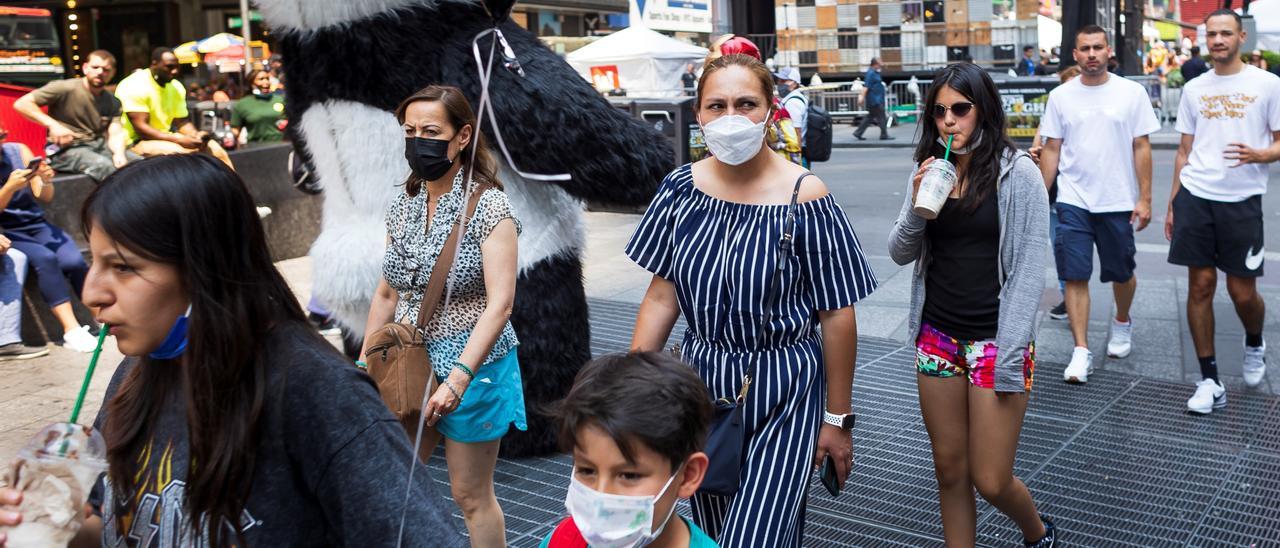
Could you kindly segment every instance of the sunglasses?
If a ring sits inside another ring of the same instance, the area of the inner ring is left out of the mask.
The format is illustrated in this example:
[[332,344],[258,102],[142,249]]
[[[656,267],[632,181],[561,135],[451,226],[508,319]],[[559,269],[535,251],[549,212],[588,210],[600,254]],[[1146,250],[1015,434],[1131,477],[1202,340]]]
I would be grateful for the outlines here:
[[934,104],[932,110],[932,116],[936,119],[944,119],[949,109],[957,118],[962,118],[968,115],[974,109],[974,104],[970,102],[957,102],[949,107],[941,104]]

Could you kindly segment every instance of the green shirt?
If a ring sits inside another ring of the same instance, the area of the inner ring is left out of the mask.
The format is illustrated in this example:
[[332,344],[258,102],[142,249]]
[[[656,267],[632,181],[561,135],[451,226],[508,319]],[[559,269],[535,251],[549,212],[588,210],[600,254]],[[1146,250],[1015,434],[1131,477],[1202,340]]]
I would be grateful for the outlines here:
[[277,124],[281,120],[285,119],[284,106],[284,99],[279,94],[273,94],[246,96],[235,103],[232,110],[231,125],[236,128],[245,128],[249,131],[247,141],[252,142],[275,142],[283,140],[283,133]]
[[79,145],[105,138],[112,119],[121,116],[121,103],[113,94],[104,91],[94,96],[81,77],[50,82],[31,93],[35,104],[48,107],[48,115],[69,129],[74,133],[73,144]]
[[141,69],[131,74],[119,83],[116,90],[116,97],[122,102],[122,123],[129,143],[139,141],[140,137],[128,117],[128,113],[134,112],[147,113],[149,117],[149,126],[161,131],[174,131],[172,124],[174,120],[188,117],[185,88],[180,82],[175,79],[162,86],[157,83],[149,69]]
[[[689,528],[690,536],[689,548],[718,548],[718,545],[689,519],[679,516]],[[546,536],[538,548],[549,548],[551,538],[554,533],[554,528],[553,531]]]

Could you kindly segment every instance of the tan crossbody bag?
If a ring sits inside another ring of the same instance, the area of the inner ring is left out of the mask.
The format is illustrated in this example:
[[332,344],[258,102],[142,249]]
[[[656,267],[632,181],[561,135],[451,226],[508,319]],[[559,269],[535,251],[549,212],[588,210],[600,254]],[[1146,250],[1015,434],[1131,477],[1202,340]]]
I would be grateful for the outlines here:
[[454,260],[458,239],[465,230],[461,219],[471,220],[481,195],[493,185],[482,183],[470,195],[465,214],[456,221],[431,271],[418,315],[416,324],[391,322],[384,325],[370,335],[365,358],[368,373],[374,380],[385,403],[398,420],[407,428],[421,420],[423,394],[432,395],[438,386],[426,346],[425,326],[440,304],[447,285],[448,274]]

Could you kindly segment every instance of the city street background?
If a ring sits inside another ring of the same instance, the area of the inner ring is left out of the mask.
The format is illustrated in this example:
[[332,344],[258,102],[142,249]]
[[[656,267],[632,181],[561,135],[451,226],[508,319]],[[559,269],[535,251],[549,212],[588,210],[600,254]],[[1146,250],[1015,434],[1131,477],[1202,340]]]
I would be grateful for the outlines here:
[[[1175,152],[1167,147],[1154,151],[1153,225],[1138,234],[1134,353],[1122,360],[1104,358],[1111,303],[1110,288],[1094,282],[1089,342],[1100,370],[1084,387],[1063,384],[1060,373],[1073,348],[1066,321],[1050,320],[1043,314],[1060,300],[1051,267],[1047,272],[1038,345],[1040,363],[1019,454],[1018,473],[1026,479],[1045,511],[1056,518],[1072,544],[1272,545],[1280,541],[1280,511],[1273,496],[1280,491],[1280,397],[1276,368],[1280,328],[1280,262],[1268,252],[1269,271],[1258,283],[1268,303],[1269,377],[1259,389],[1245,390],[1239,375],[1242,331],[1223,288],[1217,298],[1219,359],[1230,394],[1228,407],[1207,417],[1190,417],[1183,411],[1198,371],[1185,326],[1185,269],[1167,264],[1163,224]],[[895,148],[880,148],[872,140],[836,150],[831,161],[814,167],[849,216],[882,286],[857,306],[861,350],[853,397],[860,416],[854,442],[859,464],[845,495],[834,501],[818,488],[810,497],[808,545],[928,545],[940,539],[931,463],[915,400],[911,350],[904,343],[912,267],[895,265],[886,255],[886,237],[901,206],[911,165],[911,125],[894,128]],[[625,350],[634,314],[651,277],[621,252],[640,216],[632,213],[590,212],[586,213],[585,285],[592,308],[593,352]],[[67,419],[89,357],[54,346],[49,357],[0,364],[0,455],[10,455],[45,423]],[[513,546],[533,546],[563,512],[563,495],[569,469],[565,456],[500,462],[497,481]],[[1017,539],[1008,520],[980,502],[980,543],[1003,546]],[[120,355],[108,344],[94,377],[81,421],[92,419]],[[277,264],[302,301],[310,295],[311,262],[305,257]],[[1268,206],[1267,240],[1279,242],[1280,212]],[[439,455],[429,467],[443,495],[449,492]]]

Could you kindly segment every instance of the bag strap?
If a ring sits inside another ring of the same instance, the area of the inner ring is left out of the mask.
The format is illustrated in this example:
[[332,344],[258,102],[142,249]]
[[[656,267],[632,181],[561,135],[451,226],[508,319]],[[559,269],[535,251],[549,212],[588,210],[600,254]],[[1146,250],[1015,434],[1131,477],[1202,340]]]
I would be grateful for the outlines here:
[[765,330],[771,321],[771,306],[778,298],[780,282],[787,259],[793,248],[795,225],[795,212],[802,181],[814,173],[806,171],[797,178],[786,213],[782,236],[778,244],[775,268],[770,279],[763,306],[762,320],[757,331],[756,349],[750,353],[750,359],[748,367],[743,376],[743,386],[738,396],[738,402],[745,401],[745,397],[754,378],[764,337]]
[[479,183],[470,195],[464,215],[460,215],[456,220],[431,271],[418,314],[416,326],[419,331],[423,331],[430,317],[434,314],[440,303],[447,285],[447,276],[452,266],[457,245],[457,241],[466,228],[464,224],[469,222],[478,207],[478,203],[484,192],[493,187],[491,183]]

